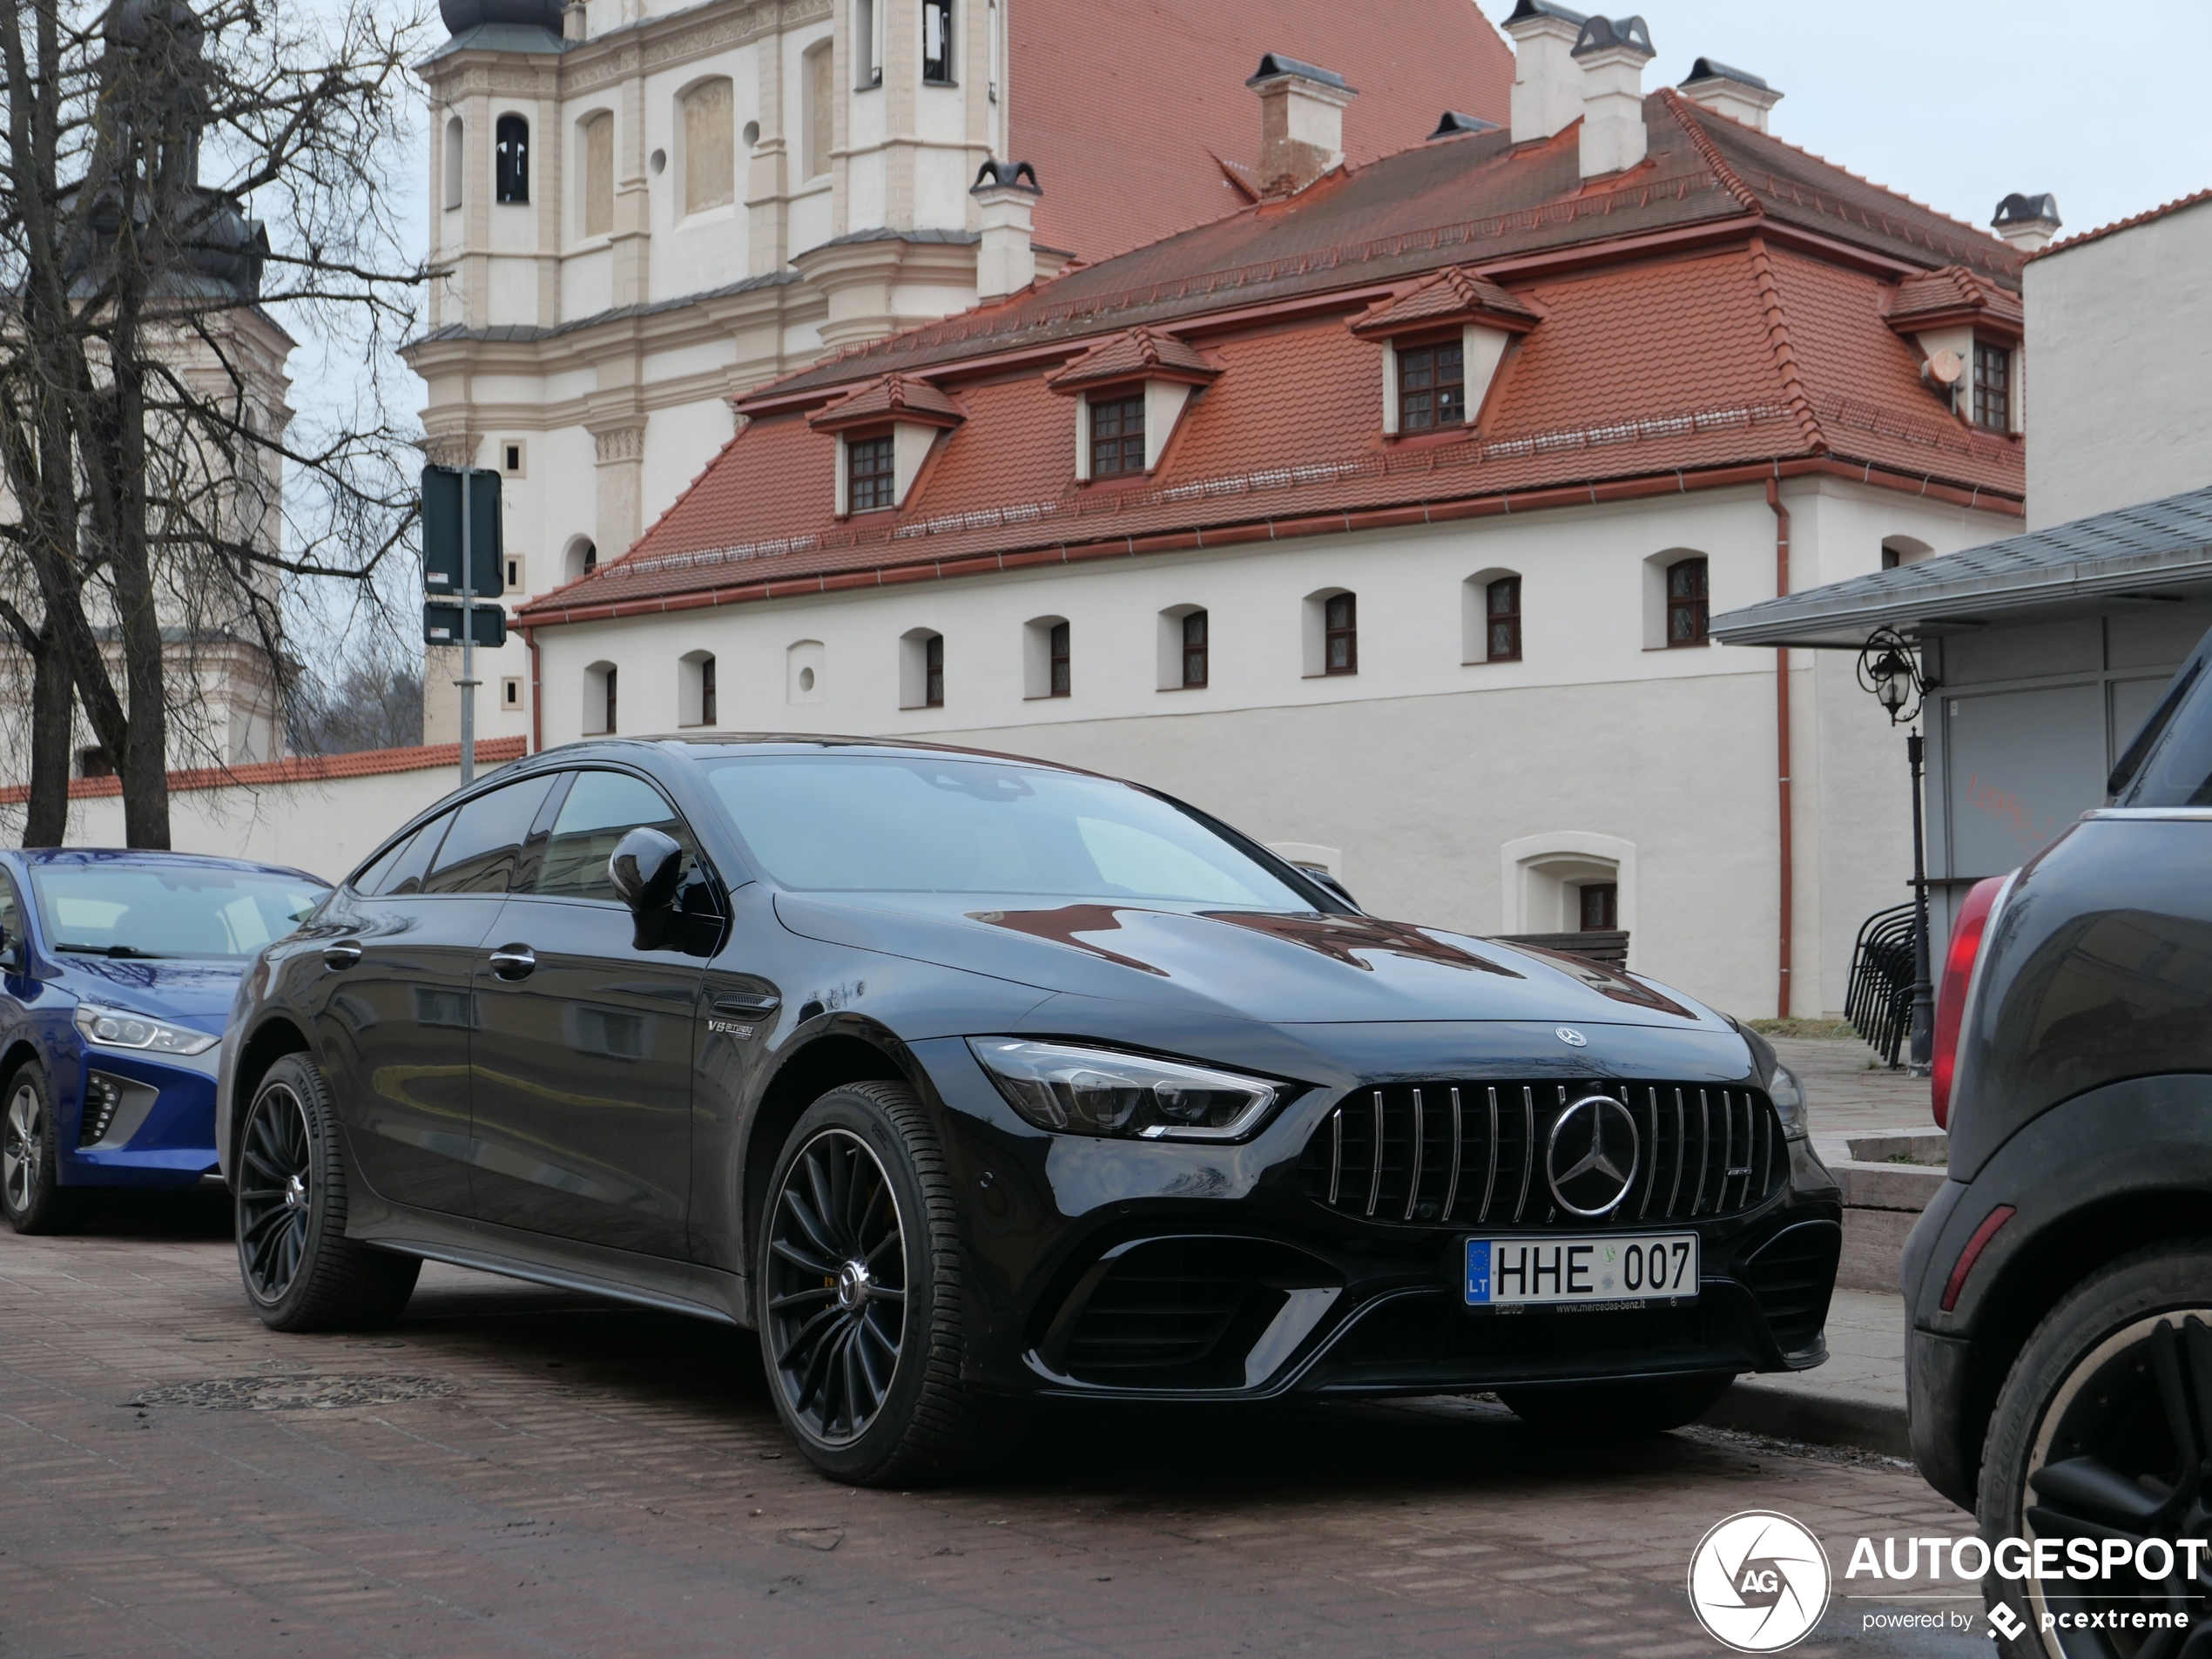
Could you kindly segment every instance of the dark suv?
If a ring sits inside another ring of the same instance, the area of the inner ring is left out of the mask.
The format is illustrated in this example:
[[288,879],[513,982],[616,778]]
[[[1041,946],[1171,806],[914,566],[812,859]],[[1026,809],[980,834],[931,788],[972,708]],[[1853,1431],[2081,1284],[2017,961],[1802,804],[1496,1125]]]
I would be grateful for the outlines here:
[[[2109,780],[2112,806],[2088,813],[2022,870],[1973,888],[1955,926],[1939,995],[1934,1081],[1936,1118],[1951,1131],[1949,1179],[1912,1235],[1905,1258],[1912,1448],[1924,1474],[1946,1496],[1976,1508],[1986,1536],[2124,1543],[2206,1538],[2212,1455],[2212,636],[2183,667]],[[2129,1559],[2175,1570],[2147,1579],[2128,1567],[2099,1580],[1987,1581],[1991,1604],[2005,1598],[2032,1627],[2017,1652],[2155,1658],[2182,1650],[2181,1629],[2114,1638],[2067,1615],[2152,1608],[2185,1615],[2192,1630],[2211,1615],[2212,1568],[2202,1555],[2155,1548]],[[2212,1652],[2201,1633],[2186,1651]]]
[[770,738],[593,742],[522,761],[407,826],[248,975],[233,1014],[219,1100],[246,1292],[269,1325],[293,1330],[393,1318],[428,1257],[756,1327],[783,1422],[815,1464],[842,1479],[900,1480],[955,1466],[983,1440],[991,1396],[1258,1400],[1284,1395],[1497,1390],[1517,1412],[1589,1435],[1675,1426],[1701,1414],[1737,1373],[1817,1365],[1840,1238],[1838,1192],[1808,1147],[1799,1088],[1760,1036],[1649,981],[1588,961],[1367,917],[1332,886],[1194,809],[1130,785],[1031,760],[883,742]]

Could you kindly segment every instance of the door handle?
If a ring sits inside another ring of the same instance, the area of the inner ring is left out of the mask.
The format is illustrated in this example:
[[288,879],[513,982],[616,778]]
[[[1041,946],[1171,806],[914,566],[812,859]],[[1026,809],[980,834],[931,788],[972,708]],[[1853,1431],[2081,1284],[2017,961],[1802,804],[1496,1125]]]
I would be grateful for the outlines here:
[[324,946],[322,954],[327,967],[334,970],[340,970],[357,965],[363,954],[362,946],[353,942],[338,942]]
[[494,973],[503,980],[518,981],[529,977],[536,966],[536,958],[529,947],[520,943],[497,948],[491,953],[489,959]]

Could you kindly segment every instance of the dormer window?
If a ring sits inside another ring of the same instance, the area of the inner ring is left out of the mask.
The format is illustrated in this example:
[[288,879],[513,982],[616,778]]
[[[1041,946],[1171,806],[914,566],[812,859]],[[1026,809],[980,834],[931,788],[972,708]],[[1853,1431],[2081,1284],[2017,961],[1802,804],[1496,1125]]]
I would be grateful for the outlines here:
[[1441,273],[1371,309],[1350,325],[1352,334],[1382,346],[1383,427],[1386,435],[1411,435],[1466,428],[1474,423],[1512,341],[1538,326],[1536,311],[1501,287],[1470,272],[1454,268]]
[[2011,352],[2004,347],[1976,340],[1973,350],[1973,424],[1995,432],[2011,431]]
[[1463,347],[1459,341],[1399,351],[1399,430],[1409,432],[1464,423],[1466,416]]
[[1221,370],[1194,347],[1177,338],[1140,327],[1103,341],[1080,354],[1046,382],[1051,390],[1074,399],[1077,421],[1076,452],[1078,482],[1125,478],[1158,469],[1180,419],[1196,394],[1217,378]]
[[1137,474],[1145,471],[1145,398],[1142,395],[1090,401],[1091,472],[1094,479]]
[[855,514],[895,508],[895,442],[891,434],[877,437],[846,440],[848,511]]

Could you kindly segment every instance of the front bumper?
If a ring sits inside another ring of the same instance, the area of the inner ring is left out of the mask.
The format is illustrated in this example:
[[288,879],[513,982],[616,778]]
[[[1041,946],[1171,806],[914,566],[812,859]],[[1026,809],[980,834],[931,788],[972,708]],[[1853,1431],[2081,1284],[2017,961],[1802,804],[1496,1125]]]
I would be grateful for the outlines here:
[[1342,1093],[1315,1089],[1242,1146],[1144,1143],[1042,1134],[1014,1115],[958,1045],[923,1042],[914,1047],[939,1094],[949,1169],[960,1189],[969,1235],[965,1374],[972,1386],[1006,1392],[1116,1399],[1262,1399],[1292,1394],[1412,1394],[1596,1379],[1807,1369],[1826,1358],[1823,1328],[1841,1241],[1839,1194],[1804,1143],[1788,1143],[1789,1174],[1764,1200],[1733,1215],[1652,1224],[1650,1231],[1696,1231],[1702,1242],[1702,1279],[1696,1301],[1586,1309],[1468,1310],[1459,1296],[1460,1241],[1472,1235],[1551,1237],[1604,1228],[1380,1225],[1318,1204],[1298,1178],[1300,1157]]
[[64,1186],[184,1187],[194,1185],[217,1165],[214,1135],[215,1080],[223,1044],[198,1055],[153,1059],[128,1051],[87,1046],[57,1070],[57,1127],[60,1146],[59,1177]]

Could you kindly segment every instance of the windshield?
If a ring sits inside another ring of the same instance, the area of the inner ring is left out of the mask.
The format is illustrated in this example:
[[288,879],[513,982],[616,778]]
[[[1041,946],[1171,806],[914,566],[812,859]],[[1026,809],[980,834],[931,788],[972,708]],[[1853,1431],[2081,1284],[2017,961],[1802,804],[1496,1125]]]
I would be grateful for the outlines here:
[[30,878],[49,948],[57,952],[132,958],[241,959],[287,933],[323,899],[327,889],[303,877],[180,865],[120,865],[105,862],[84,865],[33,865]]
[[797,890],[1010,894],[1184,901],[1306,913],[1314,903],[1236,846],[1177,807],[1133,787],[1108,780],[981,759],[835,755],[746,758],[708,764],[713,786],[759,867],[782,887]]

